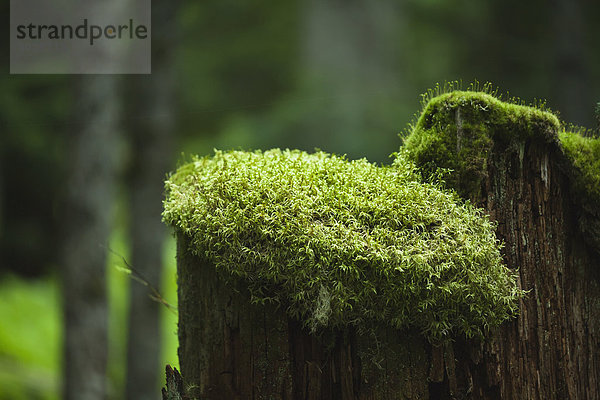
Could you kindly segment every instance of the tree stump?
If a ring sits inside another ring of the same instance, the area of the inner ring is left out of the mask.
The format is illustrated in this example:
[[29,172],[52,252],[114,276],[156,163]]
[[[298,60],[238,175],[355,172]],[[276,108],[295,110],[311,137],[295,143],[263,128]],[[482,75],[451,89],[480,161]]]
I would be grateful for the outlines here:
[[[566,156],[559,139],[561,127],[553,116],[535,109],[503,103],[483,93],[454,92],[431,100],[405,147],[420,166],[433,165],[454,170],[448,182],[464,196],[483,208],[497,224],[497,235],[504,243],[503,254],[508,266],[519,269],[519,285],[529,293],[521,302],[519,318],[503,326],[482,345],[458,341],[454,346],[458,376],[456,397],[480,399],[600,399],[600,294],[599,283],[600,249],[595,231],[584,226],[598,226],[600,199],[589,201],[591,194],[581,190],[576,183],[580,172]],[[436,138],[424,147],[418,145],[431,139],[434,134]],[[446,153],[433,151],[441,149],[443,143]]]
[[[163,215],[177,230],[180,366],[189,397],[201,399],[520,399],[600,399],[600,356],[598,345],[600,318],[600,290],[598,285],[600,253],[594,234],[600,215],[592,194],[583,192],[577,184],[579,171],[564,151],[558,139],[560,125],[554,115],[532,108],[503,103],[484,93],[456,92],[431,99],[399,155],[413,160],[425,175],[439,176],[437,167],[453,169],[446,184],[486,211],[497,224],[496,234],[505,244],[501,251],[506,265],[518,273],[518,286],[529,292],[519,300],[520,316],[497,327],[490,321],[483,338],[472,338],[450,325],[449,334],[437,342],[426,335],[427,327],[413,317],[405,327],[374,323],[370,326],[348,323],[311,332],[299,318],[289,315],[278,299],[253,303],[253,291],[218,274],[224,238],[231,233],[230,225],[213,235],[191,234],[196,225],[186,224],[171,210]],[[242,264],[250,253],[259,263],[270,259],[263,253],[267,246],[284,247],[290,243],[279,241],[267,224],[256,229],[268,235],[236,255]],[[412,226],[409,235],[438,234],[440,221]],[[462,301],[444,309],[444,303],[434,305],[441,314],[473,309],[477,302]],[[190,193],[178,192],[192,221],[199,206],[190,199]],[[427,299],[405,299],[427,319]],[[434,280],[434,285],[417,286],[414,292],[435,294],[435,288],[444,282]],[[459,281],[473,279],[473,265],[458,274]],[[242,269],[233,271],[244,275],[250,288],[257,276]],[[384,310],[388,297],[378,294],[372,300]],[[465,237],[463,233],[452,233],[444,239],[453,243]],[[227,160],[211,168],[223,168],[216,176],[229,173]],[[195,190],[207,190],[194,177],[188,183]],[[213,187],[223,189],[228,200],[235,201],[224,182]],[[512,297],[497,297],[491,305],[512,301]],[[489,280],[490,288],[502,287],[501,280]],[[485,287],[474,285],[467,300]],[[245,182],[256,174],[241,179],[241,187],[254,187]],[[341,249],[349,236],[331,245]],[[210,228],[217,208],[207,214]],[[392,319],[394,310],[385,309],[384,315]],[[425,252],[414,257],[424,263]],[[318,219],[315,231],[325,223]],[[198,243],[204,243],[203,251],[198,251]],[[386,293],[377,285],[377,293]]]

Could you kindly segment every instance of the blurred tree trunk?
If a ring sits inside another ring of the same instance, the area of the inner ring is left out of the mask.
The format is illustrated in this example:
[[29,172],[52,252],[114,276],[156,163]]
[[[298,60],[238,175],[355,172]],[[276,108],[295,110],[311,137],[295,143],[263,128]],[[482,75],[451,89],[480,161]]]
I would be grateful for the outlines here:
[[[4,219],[4,195],[5,191],[4,186],[4,167],[3,163],[4,157],[3,151],[4,147],[4,143],[0,142],[0,241],[2,241],[4,237],[5,224]],[[3,270],[5,266],[5,260],[3,256],[3,247],[4,246],[0,245],[0,270]]]
[[[400,5],[396,2],[388,0],[373,2],[326,0],[310,0],[304,6],[301,57],[305,84],[311,99],[322,102],[323,108],[306,116],[308,126],[302,136],[310,135],[303,142],[309,146],[322,145],[325,150],[331,148],[354,157],[364,157],[366,147],[377,148],[373,143],[378,141],[386,144],[381,148],[386,148],[397,126],[385,126],[385,122],[391,123],[389,116],[385,114],[391,102],[391,98],[402,90],[398,61],[398,47],[395,33],[402,22]],[[382,132],[379,138],[376,132]]]
[[556,98],[560,107],[562,118],[569,122],[583,126],[592,126],[594,105],[591,92],[590,77],[586,67],[587,63],[585,50],[586,48],[584,31],[585,27],[583,11],[583,5],[580,0],[555,0],[553,6],[554,11],[555,50],[556,63],[555,72],[557,93]]
[[115,183],[116,162],[118,102],[116,77],[108,75],[79,77],[76,98],[76,131],[72,138],[72,159],[70,163],[65,203],[64,228],[63,268],[62,275],[65,331],[64,354],[64,398],[68,400],[97,400],[106,398],[107,326],[107,311],[105,270],[106,260],[106,246],[111,228],[111,213]]
[[[174,50],[176,46],[176,1],[161,0],[152,4],[153,23],[152,52],[152,75],[130,77],[127,103],[131,106],[127,123],[131,142],[132,160],[129,173],[130,205],[130,233],[132,249],[132,265],[155,288],[159,288],[162,263],[162,249],[166,231],[161,219],[164,178],[171,166],[171,152],[174,127],[175,89],[175,79],[173,65]],[[130,400],[159,399],[160,353],[161,348],[159,303],[150,298],[148,288],[132,281],[130,293],[130,300],[127,363],[126,398]]]

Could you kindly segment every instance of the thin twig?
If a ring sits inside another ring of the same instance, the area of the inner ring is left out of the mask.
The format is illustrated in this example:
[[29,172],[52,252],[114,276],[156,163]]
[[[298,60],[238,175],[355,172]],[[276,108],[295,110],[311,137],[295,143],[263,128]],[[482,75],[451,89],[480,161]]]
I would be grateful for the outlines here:
[[165,306],[171,312],[176,315],[177,313],[177,308],[166,301],[160,293],[158,289],[151,284],[144,276],[141,272],[128,263],[124,256],[118,253],[109,247],[101,246],[121,259],[126,267],[118,267],[116,268],[126,273],[134,280],[140,283],[148,288],[150,293],[148,294],[149,298]]

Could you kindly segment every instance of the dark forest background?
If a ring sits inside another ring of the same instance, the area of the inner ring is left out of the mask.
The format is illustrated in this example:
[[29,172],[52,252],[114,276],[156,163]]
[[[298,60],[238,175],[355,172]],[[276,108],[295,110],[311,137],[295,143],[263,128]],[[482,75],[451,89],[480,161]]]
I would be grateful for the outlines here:
[[[2,40],[0,116],[0,399],[105,398],[113,399],[158,398],[164,363],[176,364],[176,315],[148,297],[148,289],[124,273],[125,261],[161,292],[165,301],[176,305],[174,240],[160,222],[162,183],[166,174],[192,154],[209,155],[213,149],[265,149],[276,147],[326,151],[386,164],[401,144],[400,136],[420,106],[420,94],[444,81],[489,82],[529,103],[542,98],[565,122],[595,128],[594,107],[600,99],[600,3],[586,0],[520,1],[409,0],[345,1],[338,0],[276,1],[205,0],[201,2],[153,0],[153,74],[146,76],[9,75],[8,67],[8,33]],[[9,2],[0,4],[7,34]],[[86,359],[93,367],[81,367]]]

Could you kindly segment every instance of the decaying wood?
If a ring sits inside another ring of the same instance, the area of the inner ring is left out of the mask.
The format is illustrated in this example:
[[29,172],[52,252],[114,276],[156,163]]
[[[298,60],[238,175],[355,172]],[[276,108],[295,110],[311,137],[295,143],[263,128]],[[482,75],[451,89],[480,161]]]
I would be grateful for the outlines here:
[[568,166],[557,143],[534,138],[519,144],[496,143],[489,156],[481,197],[470,199],[485,209],[498,224],[497,234],[504,243],[503,253],[507,266],[519,270],[519,286],[530,292],[520,303],[521,316],[488,335],[484,341],[461,339],[434,347],[417,334],[379,328],[376,341],[383,339],[378,348],[368,333],[350,329],[319,336],[312,335],[272,305],[258,306],[249,304],[247,297],[224,284],[210,264],[190,254],[186,237],[178,236],[179,312],[179,355],[184,381],[193,386],[193,397],[205,399],[490,399],[600,399],[600,290],[598,284],[600,261],[599,251],[586,241],[579,224],[579,205],[571,187]]
[[162,400],[190,400],[188,396],[186,395],[183,380],[178,370],[173,368],[169,364],[166,367],[166,387],[162,389]]
[[490,336],[484,345],[459,341],[454,344],[457,368],[461,373],[458,390],[458,398],[492,399],[600,399],[600,355],[598,351],[600,334],[600,292],[598,284],[600,261],[598,250],[580,229],[581,203],[572,189],[569,166],[557,143],[533,138],[517,145],[496,143],[489,157],[483,197],[470,200],[483,207],[498,224],[497,233],[505,245],[503,252],[508,267],[519,269],[519,285],[530,292],[520,305],[521,315]]
[[578,227],[578,205],[571,189],[564,161],[556,143],[527,142],[522,150],[495,148],[489,163],[486,190],[487,195],[481,202],[494,220],[498,221],[498,236],[505,243],[504,254],[508,265],[519,270],[521,288],[531,291],[521,305],[521,314],[518,319],[504,327],[485,348],[483,363],[487,372],[486,381],[476,380],[475,397],[480,399],[485,391],[497,392],[501,398],[554,399],[600,399],[600,356],[598,345],[600,330],[600,293],[598,285],[600,258],[596,250],[589,247]]
[[[188,239],[178,236],[179,329],[179,358],[184,381],[190,386],[189,395],[199,399],[280,399],[285,400],[370,399],[425,399],[427,390],[427,358],[425,341],[416,334],[389,330],[378,332],[375,336],[359,335],[352,330],[326,332],[321,335],[313,335],[297,321],[288,318],[283,311],[272,305],[259,306],[250,304],[247,296],[234,290],[220,279],[212,265],[188,252]],[[378,352],[373,353],[373,339],[382,341]]]

